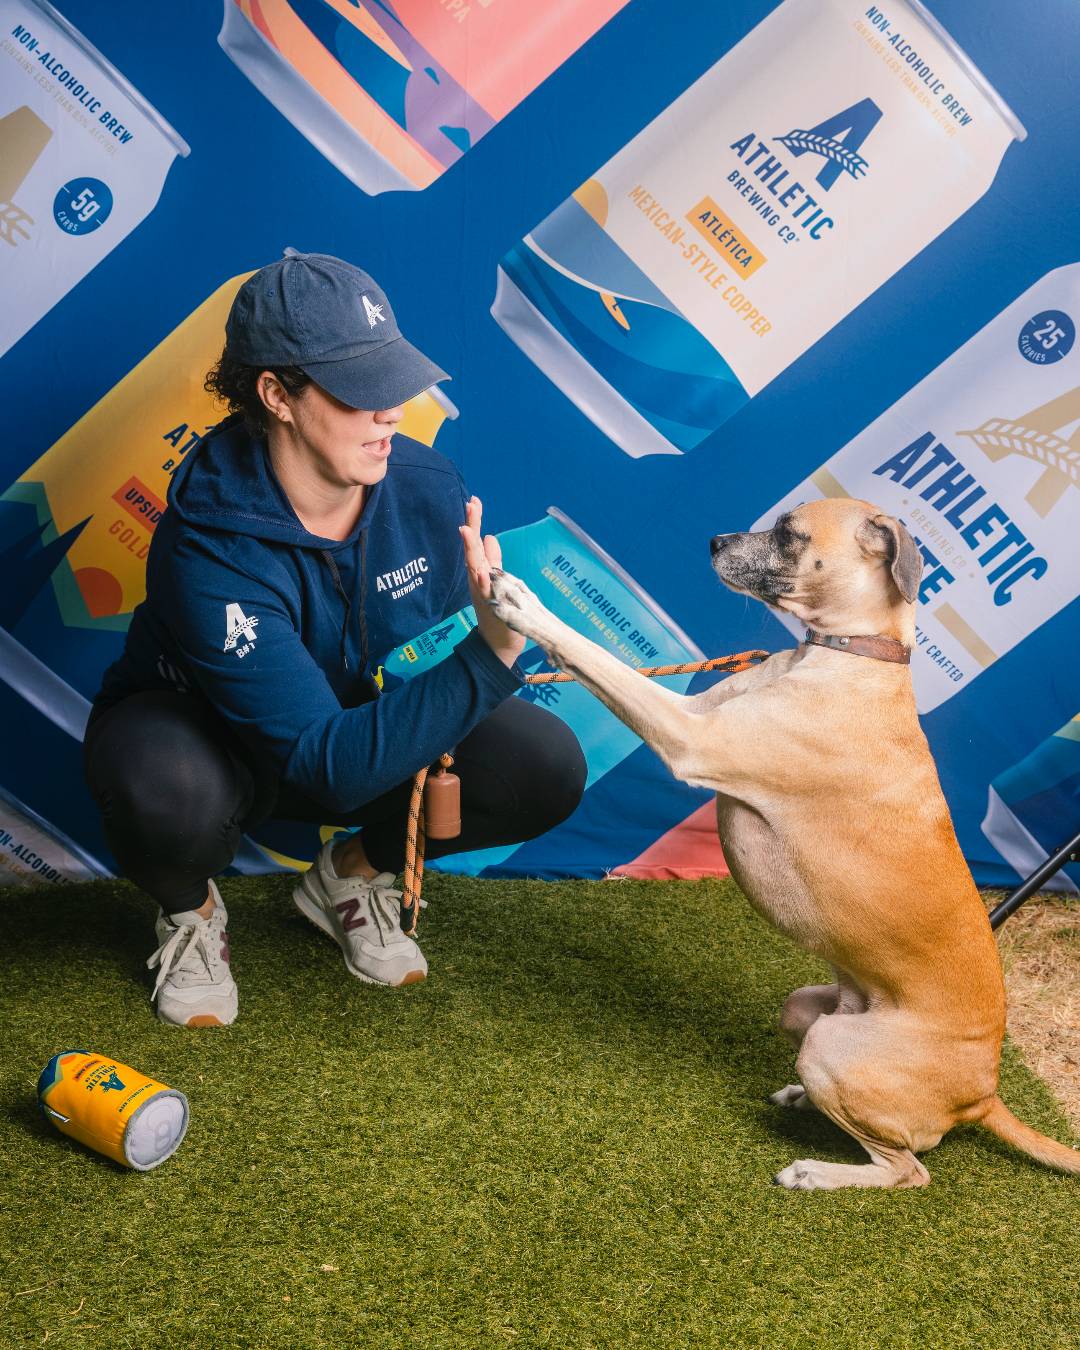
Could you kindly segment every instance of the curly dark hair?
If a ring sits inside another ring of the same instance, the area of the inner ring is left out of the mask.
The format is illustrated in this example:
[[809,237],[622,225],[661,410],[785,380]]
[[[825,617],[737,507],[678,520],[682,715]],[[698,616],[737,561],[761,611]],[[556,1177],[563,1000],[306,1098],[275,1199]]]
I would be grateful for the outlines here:
[[256,386],[258,378],[264,369],[269,369],[289,394],[296,394],[313,382],[305,372],[296,366],[277,367],[251,366],[235,361],[226,347],[217,363],[205,377],[204,388],[227,405],[229,413],[242,413],[246,429],[254,436],[265,436],[268,426],[268,411],[259,396]]

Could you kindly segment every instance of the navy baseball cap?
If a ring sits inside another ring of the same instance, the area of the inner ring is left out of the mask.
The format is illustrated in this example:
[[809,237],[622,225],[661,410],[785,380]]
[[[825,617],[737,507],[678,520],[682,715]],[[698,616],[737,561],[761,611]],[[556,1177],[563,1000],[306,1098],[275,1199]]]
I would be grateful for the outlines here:
[[352,408],[377,411],[395,407],[450,376],[403,338],[384,292],[366,272],[334,256],[293,252],[257,271],[239,289],[226,322],[226,343],[229,354],[240,363],[264,369],[285,366],[299,367],[322,389]]

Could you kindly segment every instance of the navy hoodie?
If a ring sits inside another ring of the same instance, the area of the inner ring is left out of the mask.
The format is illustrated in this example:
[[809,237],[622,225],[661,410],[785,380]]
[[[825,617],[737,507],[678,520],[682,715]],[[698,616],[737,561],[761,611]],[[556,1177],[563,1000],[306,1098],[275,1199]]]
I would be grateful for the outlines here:
[[107,671],[96,704],[105,707],[134,692],[172,687],[207,699],[250,750],[257,767],[333,812],[347,812],[405,780],[455,744],[522,683],[474,630],[440,665],[382,695],[372,673],[395,648],[470,602],[458,526],[465,520],[465,492],[459,473],[445,457],[403,435],[395,435],[384,479],[369,489],[361,517],[348,539],[337,541],[311,535],[300,522],[273,471],[265,441],[247,434],[239,417],[230,417],[191,451],[176,472],[147,560],[147,599],[135,609],[123,656]]

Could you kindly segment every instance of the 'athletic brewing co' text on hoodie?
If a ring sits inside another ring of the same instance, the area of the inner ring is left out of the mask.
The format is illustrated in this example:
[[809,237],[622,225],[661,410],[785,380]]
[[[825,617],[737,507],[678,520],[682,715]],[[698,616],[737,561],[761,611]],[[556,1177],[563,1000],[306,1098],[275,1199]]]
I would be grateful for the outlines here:
[[167,508],[154,535],[147,563],[147,599],[135,609],[123,656],[106,672],[96,704],[107,706],[134,692],[172,687],[209,700],[263,768],[330,811],[347,812],[402,782],[454,745],[522,683],[474,631],[438,666],[381,696],[375,677],[379,662],[403,643],[470,602],[458,526],[465,521],[465,493],[459,474],[447,458],[403,435],[395,435],[385,477],[369,489],[362,516],[343,542],[321,538],[304,529],[273,472],[265,442],[247,435],[239,418],[231,416],[188,454],[170,485]]

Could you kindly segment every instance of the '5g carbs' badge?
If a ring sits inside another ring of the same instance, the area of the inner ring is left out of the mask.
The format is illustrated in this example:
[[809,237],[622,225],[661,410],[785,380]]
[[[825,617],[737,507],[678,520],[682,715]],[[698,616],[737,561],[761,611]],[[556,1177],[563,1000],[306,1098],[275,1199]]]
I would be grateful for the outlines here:
[[173,160],[190,152],[185,142],[109,61],[45,0],[0,0],[0,215],[0,295],[0,355],[7,351],[139,224],[157,203]]
[[53,206],[53,214],[58,226],[67,233],[73,235],[88,234],[102,226],[110,216],[113,206],[113,196],[107,185],[99,179],[82,177],[73,179],[64,185],[58,193]]

